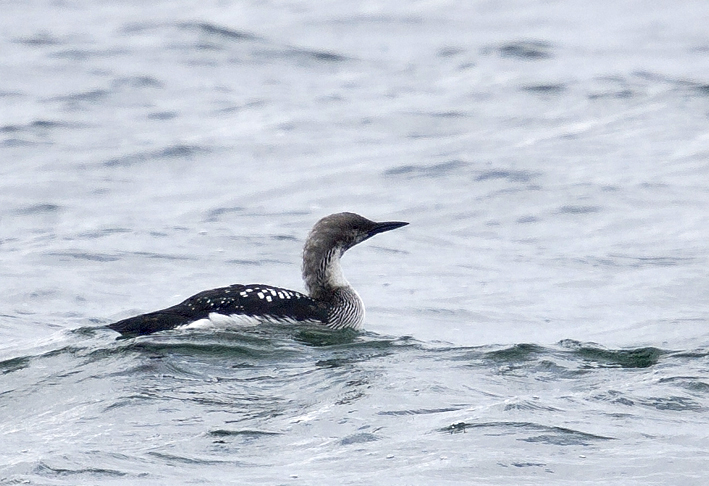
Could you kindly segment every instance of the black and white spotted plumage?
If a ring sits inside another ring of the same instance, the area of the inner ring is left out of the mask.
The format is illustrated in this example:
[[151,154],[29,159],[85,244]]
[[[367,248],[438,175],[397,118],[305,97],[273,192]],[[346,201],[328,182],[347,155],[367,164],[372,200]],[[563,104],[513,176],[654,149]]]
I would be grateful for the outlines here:
[[259,284],[246,285],[236,284],[230,286],[201,292],[172,307],[119,321],[108,326],[126,336],[144,335],[185,326],[198,327],[208,327],[210,322],[216,326],[227,326],[231,320],[234,325],[244,325],[249,322],[270,322],[326,324],[328,319],[327,306],[301,293],[286,289]]
[[303,253],[302,273],[309,295],[286,289],[259,284],[242,285],[238,284],[201,292],[172,307],[122,320],[107,326],[125,336],[136,336],[183,327],[201,327],[216,326],[227,327],[266,322],[319,324],[334,329],[361,329],[364,320],[365,308],[361,299],[342,274],[340,259],[346,250],[376,234],[403,226],[409,223],[399,222],[376,223],[353,213],[339,213],[322,218],[314,227],[307,238]]

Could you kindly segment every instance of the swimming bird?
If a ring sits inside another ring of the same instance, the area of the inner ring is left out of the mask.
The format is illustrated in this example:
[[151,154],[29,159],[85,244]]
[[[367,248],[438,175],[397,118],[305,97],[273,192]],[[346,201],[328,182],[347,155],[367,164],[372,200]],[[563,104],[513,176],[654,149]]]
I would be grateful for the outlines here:
[[290,323],[319,324],[331,329],[361,329],[364,321],[365,309],[362,299],[344,277],[340,263],[341,257],[347,250],[377,234],[399,228],[409,223],[399,221],[375,222],[353,213],[345,212],[326,216],[317,222],[308,235],[303,250],[302,275],[308,295],[296,291],[260,284],[237,284],[201,292],[172,307],[129,318],[110,324],[109,328],[129,337],[184,327],[192,328],[261,323]]

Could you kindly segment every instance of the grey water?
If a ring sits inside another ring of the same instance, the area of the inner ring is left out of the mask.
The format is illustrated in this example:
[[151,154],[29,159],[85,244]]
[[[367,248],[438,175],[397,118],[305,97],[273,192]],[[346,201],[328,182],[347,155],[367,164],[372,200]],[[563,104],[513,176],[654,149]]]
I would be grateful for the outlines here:
[[[3,2],[0,29],[0,484],[74,485],[81,484],[708,484],[709,452],[709,3],[698,1],[414,1],[406,2],[52,1]],[[201,290],[236,283],[264,283],[301,290],[300,253],[304,239],[316,219],[337,211],[354,211],[374,220],[404,220],[412,224],[354,247],[343,259],[344,272],[367,304],[366,332],[344,333],[285,326],[165,333],[121,341],[105,324],[174,304]]]

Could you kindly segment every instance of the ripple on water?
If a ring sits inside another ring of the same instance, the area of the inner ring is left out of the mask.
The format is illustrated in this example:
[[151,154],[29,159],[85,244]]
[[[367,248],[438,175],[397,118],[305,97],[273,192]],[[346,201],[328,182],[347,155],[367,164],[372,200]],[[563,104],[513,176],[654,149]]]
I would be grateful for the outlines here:
[[462,160],[452,160],[446,162],[429,165],[404,165],[388,169],[383,173],[387,176],[419,177],[428,178],[433,178],[442,177],[454,172],[456,172],[470,165]]
[[523,60],[544,60],[552,57],[552,45],[546,41],[536,40],[526,40],[524,41],[515,41],[500,45],[497,49],[500,54],[505,57],[515,58]]
[[199,154],[208,153],[212,150],[205,147],[195,145],[175,144],[160,149],[140,152],[135,153],[109,159],[103,164],[108,167],[129,167],[146,163],[154,160],[169,159],[191,159]]
[[18,357],[2,361],[0,361],[0,371],[5,374],[20,370],[29,366],[30,362],[30,357]]
[[614,440],[614,438],[584,432],[568,428],[552,426],[548,426],[530,422],[488,422],[476,423],[458,422],[438,430],[442,432],[451,433],[463,433],[469,430],[490,433],[508,435],[512,434],[519,435],[528,435],[519,439],[526,442],[538,442],[563,446],[574,445],[588,445],[593,442]]
[[672,377],[661,378],[658,382],[662,384],[665,383],[674,385],[699,394],[709,394],[709,385],[707,377],[697,376],[678,376]]
[[55,466],[51,466],[44,462],[40,462],[34,469],[34,473],[41,476],[48,476],[52,477],[57,476],[63,477],[70,476],[87,476],[97,480],[101,478],[122,477],[127,475],[125,472],[117,470],[101,468],[78,468],[74,469]]
[[[250,468],[263,466],[262,453],[274,464],[280,455],[267,454],[270,449],[284,448],[292,461],[306,442],[309,455],[338,454],[334,446],[378,455],[403,438],[422,448],[431,438],[431,430],[447,434],[467,433],[478,443],[520,450],[520,444],[560,448],[589,447],[621,439],[608,424],[598,424],[593,417],[603,416],[631,423],[650,413],[666,416],[689,413],[698,416],[704,411],[707,393],[700,374],[668,376],[645,387],[645,368],[661,365],[664,373],[678,363],[698,364],[706,359],[706,352],[668,353],[654,348],[606,349],[594,344],[568,340],[549,347],[526,343],[510,346],[463,347],[382,336],[372,333],[334,333],[313,329],[267,326],[246,331],[174,332],[116,341],[112,332],[82,328],[66,334],[71,343],[33,355],[13,358],[0,363],[7,376],[19,376],[17,388],[0,395],[4,401],[33,399],[38,411],[28,410],[22,423],[44,427],[54,435],[86,433],[98,424],[109,428],[112,440],[131,453],[123,459],[104,462],[94,472],[91,465],[53,462],[44,474],[89,479],[101,478],[100,468],[129,475],[136,462],[157,470],[187,465],[191,467]],[[65,414],[68,430],[59,422],[45,423],[43,412]],[[587,390],[606,386],[610,390],[589,395]],[[531,464],[537,461],[511,459],[508,464]],[[39,400],[50,388],[60,395]],[[581,368],[585,373],[571,377],[570,373]],[[536,449],[524,449],[531,459]],[[514,369],[512,376],[500,369]]]
[[658,363],[659,359],[668,353],[660,349],[652,347],[645,347],[634,349],[609,350],[594,344],[586,344],[571,340],[564,340],[558,344],[563,348],[569,349],[571,353],[583,360],[586,366],[595,367],[643,368],[650,367]]

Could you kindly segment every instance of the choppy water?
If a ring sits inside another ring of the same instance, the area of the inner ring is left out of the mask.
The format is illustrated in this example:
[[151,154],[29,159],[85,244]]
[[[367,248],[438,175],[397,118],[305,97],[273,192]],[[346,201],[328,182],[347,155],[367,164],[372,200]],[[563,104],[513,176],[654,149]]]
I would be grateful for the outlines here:
[[[3,4],[0,28],[0,483],[51,484],[599,484],[706,484],[709,458],[709,214],[709,6],[704,2],[382,2],[361,4],[292,2],[16,2]],[[232,283],[262,282],[301,290],[299,259],[303,239],[318,217],[346,209],[374,219],[410,221],[411,225],[356,247],[343,260],[344,271],[367,303],[367,332],[359,335],[276,327],[246,331],[173,333],[121,341],[102,324],[173,304],[200,290]]]

